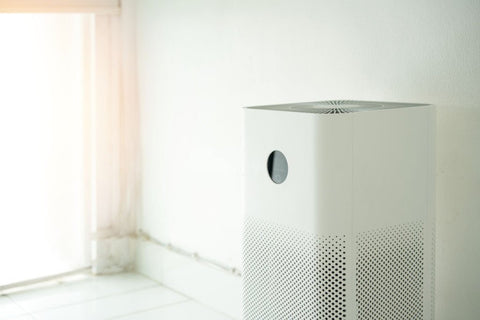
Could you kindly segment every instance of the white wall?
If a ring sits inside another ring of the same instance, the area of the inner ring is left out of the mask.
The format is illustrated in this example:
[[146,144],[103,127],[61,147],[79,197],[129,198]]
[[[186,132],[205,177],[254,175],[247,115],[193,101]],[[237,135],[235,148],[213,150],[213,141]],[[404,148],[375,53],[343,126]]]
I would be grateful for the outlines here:
[[[185,0],[140,0],[138,4],[138,57],[143,153],[143,214],[139,226],[157,238],[235,266],[240,264],[241,220],[242,106],[331,99],[354,99],[434,103],[438,106],[437,231],[437,319],[477,319],[480,309],[480,189],[480,3],[475,0],[427,1],[423,0],[409,1],[383,0],[349,1]],[[156,260],[150,255],[141,255],[139,265],[147,266]]]

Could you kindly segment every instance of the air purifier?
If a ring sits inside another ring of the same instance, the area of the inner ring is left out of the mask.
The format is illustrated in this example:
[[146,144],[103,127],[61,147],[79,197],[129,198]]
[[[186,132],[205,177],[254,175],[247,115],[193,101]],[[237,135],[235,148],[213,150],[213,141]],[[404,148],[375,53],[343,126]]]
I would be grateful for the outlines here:
[[351,319],[366,320],[417,320],[434,318],[434,160],[435,109],[432,105],[422,104],[358,101],[323,101],[318,102],[263,106],[244,108],[245,140],[244,194],[245,222],[243,251],[244,259],[243,311],[245,320]]

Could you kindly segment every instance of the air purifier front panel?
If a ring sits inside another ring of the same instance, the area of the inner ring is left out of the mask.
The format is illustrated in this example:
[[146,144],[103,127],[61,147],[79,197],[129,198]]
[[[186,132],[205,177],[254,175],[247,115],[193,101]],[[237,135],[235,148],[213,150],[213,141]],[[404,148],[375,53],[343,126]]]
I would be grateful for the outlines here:
[[[246,153],[245,208],[248,215],[296,228],[310,233],[326,235],[346,234],[351,216],[352,189],[343,187],[347,184],[351,185],[352,173],[351,159],[352,155],[352,126],[351,115],[339,115],[333,119],[324,118],[303,113],[291,113],[256,110],[245,112],[245,122],[250,125],[246,131],[245,147]],[[275,183],[271,178],[268,171],[268,159],[273,152],[281,152],[288,164],[288,173],[283,183]]]
[[433,153],[434,110],[432,106],[378,102],[346,101],[325,102],[245,108],[245,175],[244,296],[244,319],[433,319],[433,211]]

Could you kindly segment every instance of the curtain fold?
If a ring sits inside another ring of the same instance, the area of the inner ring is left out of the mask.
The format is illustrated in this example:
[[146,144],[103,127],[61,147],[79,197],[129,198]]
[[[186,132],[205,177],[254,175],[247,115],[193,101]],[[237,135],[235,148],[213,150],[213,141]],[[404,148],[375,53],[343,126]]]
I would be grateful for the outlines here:
[[[94,144],[95,162],[96,199],[94,221],[94,246],[96,254],[93,263],[93,272],[101,274],[133,269],[135,259],[136,223],[140,207],[140,162],[139,113],[136,95],[135,60],[133,18],[132,10],[123,11],[121,16],[111,15],[95,15],[95,68],[94,72],[95,86],[95,105],[94,109],[95,119],[95,140]],[[127,7],[133,3],[126,2]]]

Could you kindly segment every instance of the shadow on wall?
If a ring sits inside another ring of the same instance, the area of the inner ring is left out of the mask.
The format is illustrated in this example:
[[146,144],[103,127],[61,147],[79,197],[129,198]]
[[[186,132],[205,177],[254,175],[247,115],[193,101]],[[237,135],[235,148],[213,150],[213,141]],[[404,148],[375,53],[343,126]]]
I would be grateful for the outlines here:
[[[478,267],[480,263],[480,239],[478,230],[480,229],[480,105],[465,107],[458,106],[448,107],[439,105],[437,109],[437,250],[437,265],[436,274],[437,292],[436,309],[437,315],[442,315],[442,319],[455,319],[458,315],[455,310],[463,310],[462,319],[474,319],[478,317],[480,294],[480,275],[474,278],[467,276],[478,274]],[[454,302],[455,308],[448,307]]]

